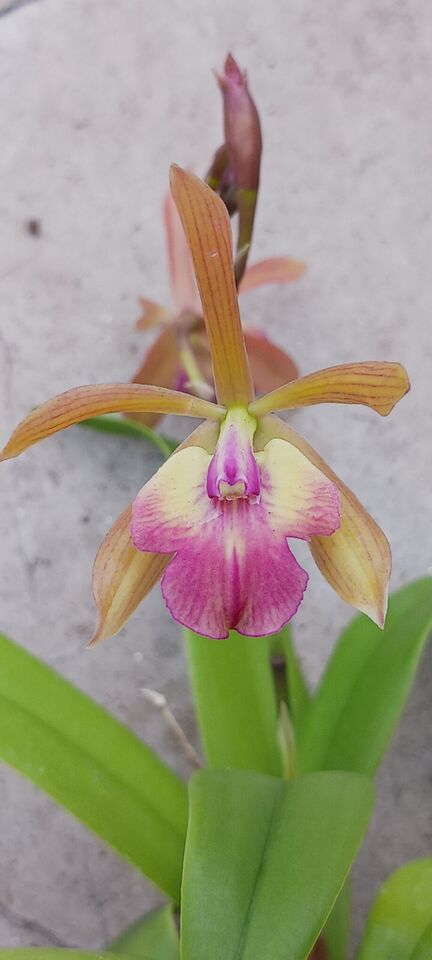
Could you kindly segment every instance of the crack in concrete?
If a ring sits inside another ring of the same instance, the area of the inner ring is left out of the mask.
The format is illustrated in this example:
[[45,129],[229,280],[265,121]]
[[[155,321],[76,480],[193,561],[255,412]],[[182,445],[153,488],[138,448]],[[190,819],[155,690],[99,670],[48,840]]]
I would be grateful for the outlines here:
[[68,943],[63,940],[53,931],[39,922],[23,915],[16,911],[4,902],[0,900],[0,914],[9,922],[19,929],[34,934],[48,942],[48,945],[63,948],[75,948],[75,944]]
[[37,0],[11,0],[4,7],[0,7],[0,18],[14,12],[19,9],[31,3],[37,2]]

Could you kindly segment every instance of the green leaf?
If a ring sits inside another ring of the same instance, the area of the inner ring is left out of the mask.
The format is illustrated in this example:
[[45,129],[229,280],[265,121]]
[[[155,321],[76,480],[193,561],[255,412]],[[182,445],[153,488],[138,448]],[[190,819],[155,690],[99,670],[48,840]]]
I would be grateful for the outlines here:
[[179,896],[181,870],[187,819],[187,795],[185,785],[146,745],[99,706],[41,662],[0,634],[0,757],[43,789],[135,865],[175,901]]
[[432,922],[432,858],[410,862],[391,875],[380,890],[369,915],[357,960],[415,960],[430,960],[432,953],[422,953],[426,943],[432,944],[430,927]]
[[[120,955],[111,952],[93,951],[84,951],[76,949],[64,948],[57,948],[33,947],[31,948],[22,948],[0,949],[0,960],[106,960],[121,960]],[[146,955],[141,955],[141,960],[156,960]]]
[[157,433],[144,424],[131,418],[114,415],[104,415],[99,417],[90,418],[77,424],[80,428],[91,429],[95,431],[117,435],[136,437],[147,440],[157,447],[165,458],[169,456],[178,445],[178,441],[167,438]]
[[336,901],[323,930],[323,934],[327,949],[329,960],[346,960],[348,953],[351,911],[351,883],[349,878],[347,878]]
[[342,635],[330,660],[321,683],[301,727],[298,744],[299,768],[303,772],[321,769],[340,769],[356,771],[371,775],[376,771],[411,689],[422,652],[432,625],[432,578],[426,578],[408,585],[391,598],[386,626],[383,632],[364,616],[357,616]]
[[366,829],[373,805],[373,785],[365,778],[354,773],[316,773],[294,781],[282,781],[266,775],[232,770],[228,771],[199,771],[190,780],[190,818],[186,845],[182,892],[181,957],[187,960],[305,960],[317,938],[341,888]]
[[410,954],[409,960],[431,960],[432,956],[432,919],[431,922],[424,932],[420,939],[417,943],[412,954]]
[[285,626],[279,634],[286,663],[287,679],[287,687],[288,707],[297,733],[308,711],[311,700],[311,696],[307,682],[302,670],[301,664],[295,648],[292,636],[292,632],[289,626]]
[[233,631],[227,640],[217,642],[186,630],[186,643],[191,679],[199,725],[206,758],[210,766],[219,768],[234,767],[280,775],[282,771],[282,763],[277,741],[277,707],[267,639],[244,637]]
[[142,917],[134,924],[128,928],[109,945],[109,949],[117,953],[141,960],[144,955],[151,956],[152,960],[179,960],[180,956],[179,947],[179,940],[173,914],[173,904],[167,904],[153,910]]

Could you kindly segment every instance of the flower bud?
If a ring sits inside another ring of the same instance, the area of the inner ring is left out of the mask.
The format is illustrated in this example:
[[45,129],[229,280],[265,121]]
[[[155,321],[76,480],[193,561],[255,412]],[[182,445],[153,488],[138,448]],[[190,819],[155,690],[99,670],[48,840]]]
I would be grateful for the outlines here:
[[230,165],[235,185],[237,190],[258,190],[259,183],[262,142],[260,124],[257,109],[248,89],[246,73],[240,69],[230,53],[225,60],[224,73],[217,76],[224,103],[224,119],[225,141]]
[[224,103],[224,118],[225,144],[216,154],[209,175],[215,182],[214,187],[225,201],[230,213],[239,212],[239,227],[235,268],[237,285],[240,281],[244,272],[251,242],[259,184],[262,143],[260,123],[257,109],[248,89],[246,73],[240,69],[230,53],[226,59],[223,74],[217,76]]

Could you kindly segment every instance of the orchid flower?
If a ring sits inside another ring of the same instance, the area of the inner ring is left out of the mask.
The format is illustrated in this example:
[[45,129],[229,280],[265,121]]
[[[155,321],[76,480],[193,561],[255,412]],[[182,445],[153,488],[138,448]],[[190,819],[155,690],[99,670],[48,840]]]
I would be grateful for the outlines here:
[[211,638],[225,638],[232,627],[249,636],[274,633],[293,616],[303,597],[308,578],[288,547],[289,537],[308,541],[317,566],[341,598],[384,625],[391,560],[390,548],[384,534],[355,497],[312,448],[274,413],[318,403],[363,404],[386,416],[409,388],[408,376],[401,364],[378,362],[356,363],[328,368],[290,382],[255,400],[239,312],[233,266],[230,222],[223,202],[208,186],[176,166],[172,170],[172,191],[191,250],[212,357],[217,403],[162,387],[130,384],[77,387],[35,409],[15,430],[1,457],[14,457],[42,438],[97,414],[116,412],[149,412],[180,414],[206,419],[146,484],[103,541],[94,566],[94,594],[99,610],[99,623],[92,642],[117,632],[160,577],[166,605],[177,622]]
[[[136,328],[143,331],[159,326],[163,329],[151,346],[132,381],[140,383],[151,383],[162,386],[181,389],[208,399],[214,396],[211,360],[192,259],[181,222],[171,194],[165,198],[163,211],[166,235],[173,310],[141,297],[143,311]],[[270,341],[262,331],[246,327],[244,334],[255,388],[258,393],[265,393],[296,377],[298,371],[291,357]],[[279,284],[293,282],[303,274],[306,265],[289,257],[277,257],[257,262],[246,270],[240,285],[240,293],[248,292],[268,283]],[[132,416],[149,426],[154,426],[161,417],[157,413],[132,414]]]

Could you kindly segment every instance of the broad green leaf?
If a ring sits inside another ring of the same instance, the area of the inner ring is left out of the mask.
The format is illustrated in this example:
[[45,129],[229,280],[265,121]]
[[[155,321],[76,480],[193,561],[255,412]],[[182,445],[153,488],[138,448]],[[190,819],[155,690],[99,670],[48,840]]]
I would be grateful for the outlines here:
[[343,633],[330,660],[319,687],[300,730],[298,745],[300,771],[305,772],[320,769],[345,769],[372,775],[378,766],[410,692],[422,652],[432,625],[432,578],[424,578],[406,587],[391,597],[386,625],[383,632],[364,616],[358,616]]
[[424,932],[410,956],[409,960],[431,960],[432,956],[432,919],[431,922]]
[[192,686],[201,736],[207,761],[211,767],[248,769],[279,775],[282,771],[282,763],[277,741],[277,708],[267,638],[252,638],[242,636],[233,631],[227,640],[217,642],[186,630],[186,643]]
[[99,706],[34,657],[4,636],[0,636],[0,757],[43,789],[135,865],[174,900],[178,899],[187,817],[187,795],[185,785],[146,745]]
[[373,805],[373,786],[365,777],[346,773],[316,773],[294,781],[284,781],[262,774],[233,770],[229,771],[199,771],[190,780],[190,818],[186,846],[182,890],[181,960],[306,960],[339,893],[366,829]]
[[130,436],[148,440],[152,444],[157,447],[165,458],[169,456],[177,446],[178,442],[165,437],[144,424],[131,418],[114,415],[104,415],[91,418],[81,422],[77,425],[81,428],[91,429],[95,431],[117,435]]
[[[22,948],[0,949],[0,960],[122,960],[119,954],[109,952],[97,951],[84,951],[76,949],[64,948],[55,948],[34,947],[30,948]],[[153,958],[142,954],[140,960],[153,960]]]
[[351,884],[349,876],[345,882],[330,914],[326,924],[323,930],[323,934],[328,954],[328,960],[346,960],[348,953],[351,911]]
[[110,951],[140,960],[146,955],[150,956],[153,960],[179,960],[180,956],[179,947],[179,940],[173,914],[172,904],[168,904],[153,910],[142,917],[135,923],[127,929],[109,945]]
[[[357,960],[415,960],[423,959],[421,951],[430,934],[430,928],[432,921],[432,858],[410,862],[391,875],[380,890],[369,915]],[[432,957],[432,952],[423,955],[428,960]]]

